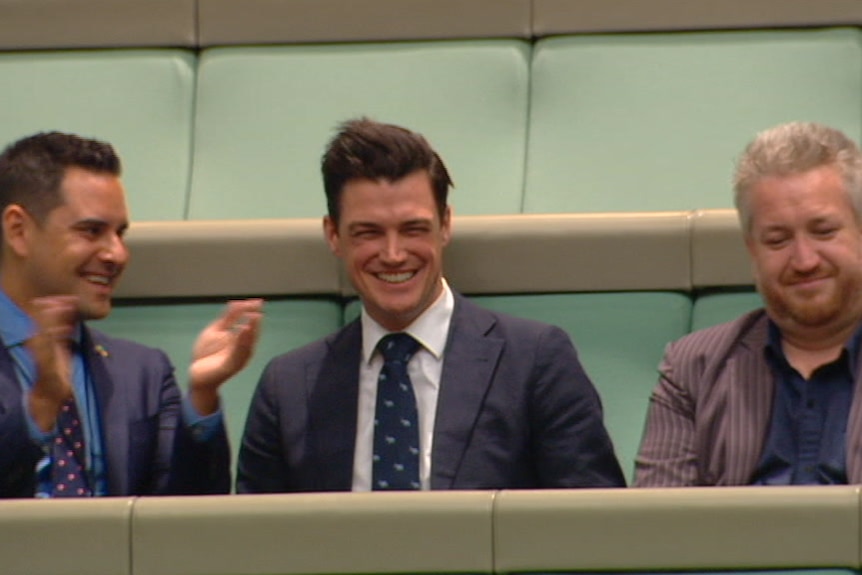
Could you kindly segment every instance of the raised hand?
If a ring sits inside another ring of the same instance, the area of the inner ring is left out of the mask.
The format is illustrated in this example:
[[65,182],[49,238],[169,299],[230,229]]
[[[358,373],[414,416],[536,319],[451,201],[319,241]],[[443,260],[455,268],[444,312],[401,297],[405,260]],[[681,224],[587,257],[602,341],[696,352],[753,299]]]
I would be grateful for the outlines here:
[[36,375],[29,397],[30,412],[36,423],[42,430],[49,431],[54,427],[57,415],[63,403],[73,395],[72,355],[70,345],[77,319],[77,298],[73,296],[49,296],[34,299],[30,310],[37,332],[27,341],[27,346],[33,356],[36,369]]
[[199,335],[194,345],[192,362],[189,371],[189,397],[197,411],[203,415],[213,413],[218,407],[218,389],[228,379],[245,367],[252,356],[259,334],[262,317],[263,300],[259,299],[230,300],[223,314],[207,326]]

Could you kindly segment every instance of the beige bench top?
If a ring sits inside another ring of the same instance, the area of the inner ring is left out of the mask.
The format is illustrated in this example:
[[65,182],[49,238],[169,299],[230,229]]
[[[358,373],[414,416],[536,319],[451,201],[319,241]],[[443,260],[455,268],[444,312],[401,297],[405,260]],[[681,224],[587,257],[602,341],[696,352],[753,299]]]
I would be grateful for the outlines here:
[[[670,290],[689,291],[693,288],[751,285],[751,274],[734,211],[730,210],[665,212],[479,216],[454,217],[453,238],[445,259],[445,272],[452,285],[465,294],[483,294]],[[324,242],[321,219],[275,219],[156,222],[134,222],[127,236],[133,259],[116,295],[122,298],[138,298],[297,295],[349,295],[353,293],[336,260]]]

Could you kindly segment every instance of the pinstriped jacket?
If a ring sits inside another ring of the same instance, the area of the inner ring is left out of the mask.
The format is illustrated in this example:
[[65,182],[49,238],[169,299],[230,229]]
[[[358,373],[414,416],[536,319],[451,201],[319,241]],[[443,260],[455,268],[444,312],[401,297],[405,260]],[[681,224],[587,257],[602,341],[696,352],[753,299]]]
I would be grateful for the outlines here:
[[[763,309],[747,314],[733,321],[695,332],[668,345],[659,369],[660,377],[651,397],[646,426],[636,463],[635,487],[647,487],[717,485],[748,485],[758,464],[769,429],[774,393],[773,375],[763,352],[768,340],[768,320]],[[862,483],[862,375],[856,372],[853,401],[847,425],[847,474],[850,484]]]

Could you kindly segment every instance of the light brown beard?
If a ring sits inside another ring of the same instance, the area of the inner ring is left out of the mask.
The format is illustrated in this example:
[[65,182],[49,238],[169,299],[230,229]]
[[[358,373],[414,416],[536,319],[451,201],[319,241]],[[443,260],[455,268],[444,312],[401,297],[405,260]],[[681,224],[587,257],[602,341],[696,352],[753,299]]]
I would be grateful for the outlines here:
[[844,305],[848,299],[853,297],[853,288],[849,281],[840,282],[840,278],[832,278],[838,283],[822,304],[821,298],[803,299],[788,296],[774,289],[761,290],[768,309],[779,325],[782,320],[790,320],[797,325],[810,328],[823,327],[839,318],[844,311],[851,311]]

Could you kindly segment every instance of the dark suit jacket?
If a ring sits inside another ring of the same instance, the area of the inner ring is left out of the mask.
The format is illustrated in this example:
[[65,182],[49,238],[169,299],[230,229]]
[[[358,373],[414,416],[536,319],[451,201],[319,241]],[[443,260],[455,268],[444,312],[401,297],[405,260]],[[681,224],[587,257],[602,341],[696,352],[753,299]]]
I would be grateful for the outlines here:
[[[768,340],[768,321],[764,310],[757,310],[728,323],[695,332],[669,345],[660,368],[660,378],[651,398],[645,433],[636,463],[636,485],[647,487],[709,485],[745,485],[750,483],[760,459],[771,421],[775,381],[764,355],[764,348]],[[862,372],[856,374],[855,390],[847,428],[847,472],[850,483],[862,483]]]
[[[599,398],[578,360],[572,342],[560,328],[490,312],[457,295],[445,352],[434,430],[430,481],[432,489],[481,489],[622,486],[625,482],[603,422]],[[358,385],[361,350],[361,326],[358,319],[341,330],[321,340],[273,359],[264,371],[250,409],[240,453],[237,488],[239,492],[336,491],[351,490],[357,419]]]
[[[173,368],[163,352],[130,341],[110,338],[94,330],[84,328],[82,345],[101,415],[101,433],[105,450],[109,495],[228,493],[230,488],[230,456],[227,438],[223,425],[212,441],[196,442],[182,422],[180,393],[173,375]],[[13,361],[5,347],[0,345],[0,497],[33,497],[35,488],[35,466],[41,455],[41,449],[30,438],[23,410],[22,390],[16,375]]]

